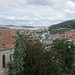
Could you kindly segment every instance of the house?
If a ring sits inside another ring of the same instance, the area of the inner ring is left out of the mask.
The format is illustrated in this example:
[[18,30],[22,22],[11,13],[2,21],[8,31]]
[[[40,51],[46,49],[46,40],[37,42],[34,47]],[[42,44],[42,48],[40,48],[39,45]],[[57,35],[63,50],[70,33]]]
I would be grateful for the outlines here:
[[15,41],[15,39],[11,37],[15,35],[15,31],[14,30],[4,29],[0,29],[0,75],[8,75],[8,70],[7,66],[8,62],[10,62],[14,59],[12,58],[14,51],[14,44],[13,44]]
[[44,45],[51,45],[53,40],[54,39],[43,39],[42,42]]

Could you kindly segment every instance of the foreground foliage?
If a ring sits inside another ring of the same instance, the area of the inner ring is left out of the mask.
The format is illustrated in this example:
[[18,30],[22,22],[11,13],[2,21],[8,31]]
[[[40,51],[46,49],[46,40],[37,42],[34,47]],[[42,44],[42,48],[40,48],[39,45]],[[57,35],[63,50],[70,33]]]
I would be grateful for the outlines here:
[[43,45],[41,44],[39,40],[35,40],[34,42],[32,41],[30,41],[34,43],[30,44],[29,42],[28,49],[26,52],[27,55],[24,60],[25,62],[24,68],[25,66],[24,74],[29,75],[61,75],[60,64],[60,56],[57,54],[58,53],[53,50],[47,51],[43,49]]
[[74,46],[73,42],[69,41],[66,39],[57,39],[53,41],[53,44],[52,49],[53,47],[56,51],[57,49],[58,55],[59,53],[62,59],[62,66],[63,72],[67,73],[71,73],[71,72],[73,69],[73,63],[74,59],[73,61],[73,55],[75,47],[75,44]]
[[25,37],[24,36],[19,34],[19,32],[17,32],[17,36],[14,36],[15,40],[16,38],[15,45],[15,51],[13,57],[13,61],[10,68],[9,75],[22,75],[23,70],[24,72],[24,66],[23,68],[24,64],[24,60],[23,59],[25,58],[26,54],[25,52],[26,48],[26,42],[27,44]]
[[50,46],[48,50],[44,49],[46,48],[40,41],[36,39],[37,40],[33,40],[25,38],[25,36],[21,34],[18,33],[17,37],[16,35],[15,38],[16,39],[15,46],[15,51],[13,57],[13,62],[11,64],[9,72],[9,75],[66,75],[64,74],[68,75],[72,72],[73,74],[73,70],[74,71],[72,67],[73,63],[73,51],[75,47],[72,42],[70,42],[65,39],[58,39],[53,41],[53,44],[51,48],[50,49]]

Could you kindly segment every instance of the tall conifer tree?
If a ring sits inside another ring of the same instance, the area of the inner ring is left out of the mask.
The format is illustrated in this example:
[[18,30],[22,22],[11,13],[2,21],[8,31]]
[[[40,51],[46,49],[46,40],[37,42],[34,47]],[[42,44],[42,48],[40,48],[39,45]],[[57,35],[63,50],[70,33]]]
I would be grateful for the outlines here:
[[17,36],[14,36],[15,40],[16,38],[15,45],[15,49],[13,57],[13,61],[11,67],[9,75],[23,75],[24,67],[24,59],[26,55],[26,52],[25,54],[27,40],[25,39],[24,35],[23,35],[18,32],[17,31]]

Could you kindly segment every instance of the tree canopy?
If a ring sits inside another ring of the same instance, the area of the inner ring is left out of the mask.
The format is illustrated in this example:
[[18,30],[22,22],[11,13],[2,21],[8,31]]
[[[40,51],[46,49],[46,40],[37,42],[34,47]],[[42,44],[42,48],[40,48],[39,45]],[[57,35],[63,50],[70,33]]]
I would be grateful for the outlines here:
[[66,28],[67,31],[69,29],[67,28],[74,29],[75,29],[75,20],[69,20],[58,24],[56,24],[49,26],[49,32],[50,30],[52,34],[55,29],[61,29],[60,31],[61,31],[62,33],[66,31],[63,31],[66,29],[62,29],[60,28]]
[[24,64],[24,59],[26,55],[26,52],[25,54],[27,40],[25,39],[24,35],[23,35],[18,32],[17,31],[17,36],[12,37],[16,39],[15,44],[15,48],[13,49],[15,49],[13,57],[13,62],[11,63],[11,67],[9,73],[9,75],[22,75],[24,70],[24,66],[23,68]]
[[53,41],[53,44],[52,49],[53,47],[56,51],[57,49],[58,55],[59,53],[62,59],[62,67],[64,71],[68,73],[69,72],[71,72],[73,64],[73,54],[75,47],[75,45],[72,43],[74,42],[68,41],[68,39],[57,39]]
[[9,71],[9,75],[61,75],[60,64],[61,66],[60,62],[61,64],[60,60],[61,61],[59,54],[54,50],[53,49],[48,51],[47,52],[44,48],[44,45],[38,40],[34,39],[36,40],[32,40],[28,39],[27,41],[28,41],[26,44],[26,40],[23,35],[18,33],[18,36],[14,37],[16,38],[15,51],[13,57],[13,63],[12,61],[11,66]]
[[62,72],[69,73],[70,73],[75,70],[72,68],[73,64],[73,52],[75,48],[75,44],[74,46],[73,42],[71,42],[66,39],[58,39],[54,40],[52,46],[47,49],[49,50],[46,50],[46,46],[43,45],[40,41],[41,40],[35,39],[29,39],[25,38],[25,36],[21,34],[17,33],[17,36],[15,36],[16,41],[15,44],[15,49],[13,57],[13,62],[12,60],[11,67],[9,69],[9,75],[63,75]]

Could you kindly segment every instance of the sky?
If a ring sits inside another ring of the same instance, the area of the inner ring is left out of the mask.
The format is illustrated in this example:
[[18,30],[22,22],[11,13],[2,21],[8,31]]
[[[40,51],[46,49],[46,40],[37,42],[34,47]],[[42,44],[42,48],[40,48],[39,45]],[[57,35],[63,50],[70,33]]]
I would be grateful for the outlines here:
[[73,19],[75,19],[75,0],[0,0],[0,25],[16,25],[18,26],[22,25],[33,26],[37,27],[38,25],[38,27],[43,26],[48,26],[59,23],[65,21]]

